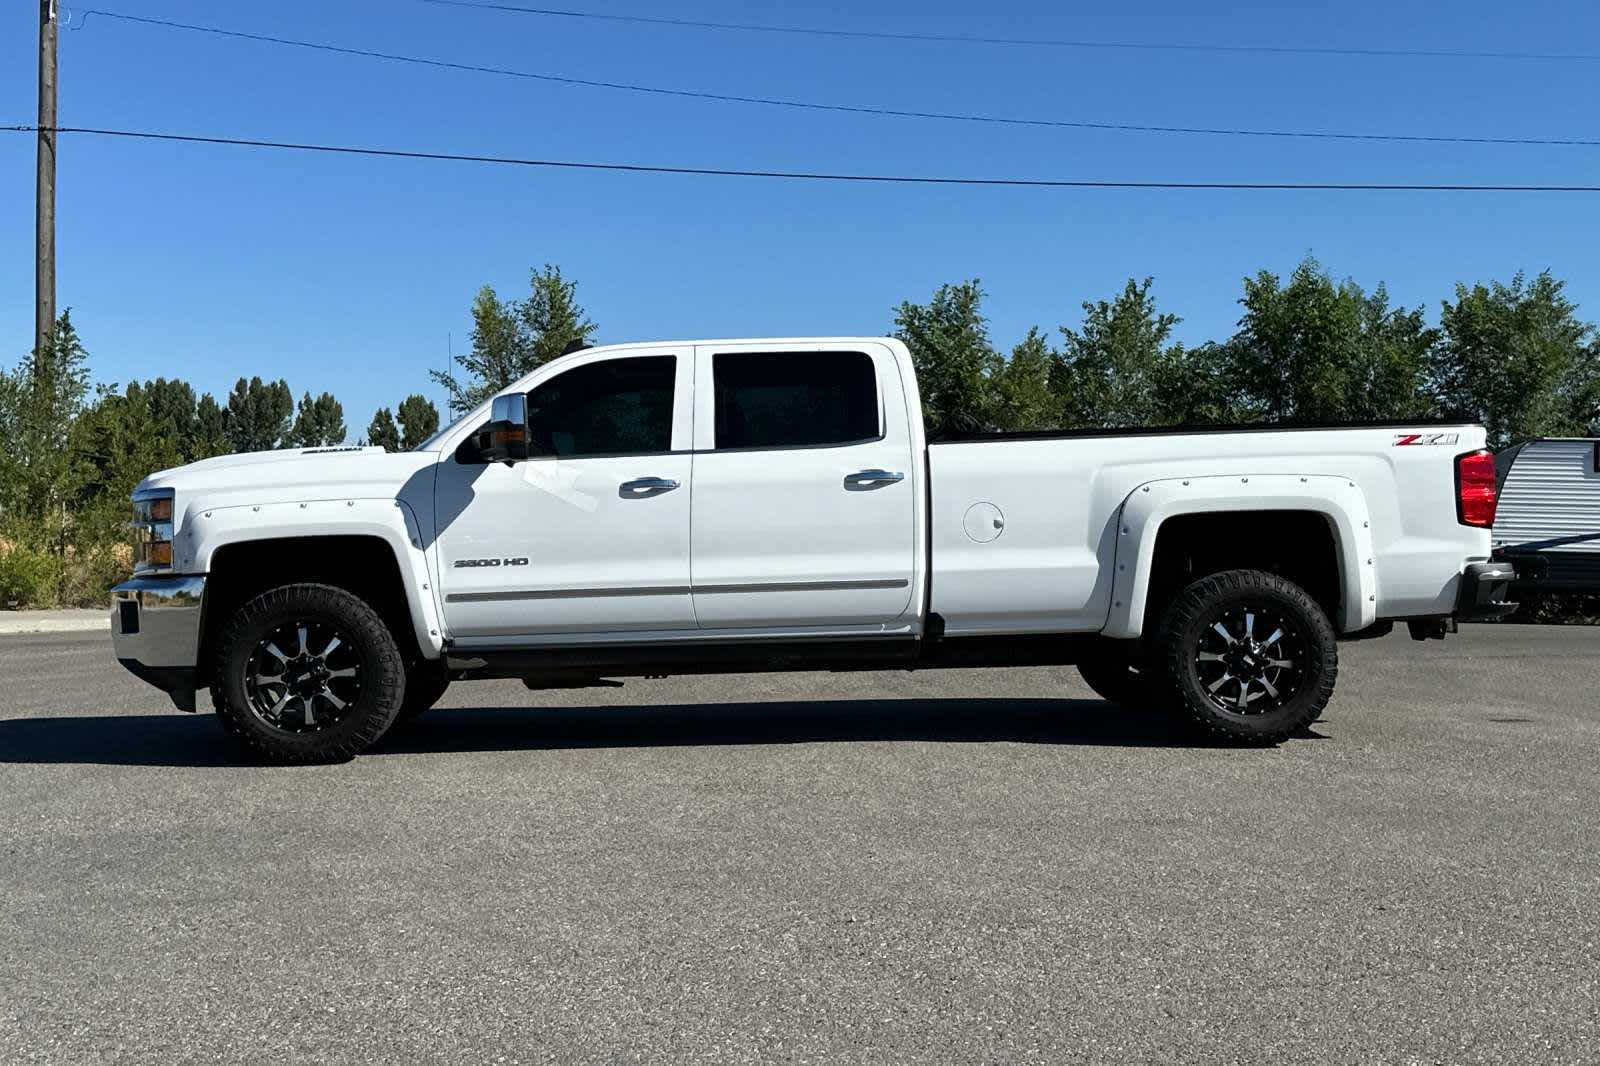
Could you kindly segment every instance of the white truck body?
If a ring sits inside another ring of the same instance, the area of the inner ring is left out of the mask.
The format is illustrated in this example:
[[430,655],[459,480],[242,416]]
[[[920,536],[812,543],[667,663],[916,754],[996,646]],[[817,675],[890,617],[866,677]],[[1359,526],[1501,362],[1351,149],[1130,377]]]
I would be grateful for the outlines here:
[[[558,662],[563,649],[813,642],[823,660],[831,643],[1074,634],[1133,640],[1148,632],[1159,604],[1162,530],[1223,530],[1196,517],[1272,516],[1253,545],[1248,522],[1208,549],[1247,561],[1323,551],[1325,610],[1339,634],[1354,635],[1389,619],[1446,619],[1485,599],[1463,584],[1472,567],[1490,560],[1490,531],[1459,520],[1454,459],[1485,446],[1484,430],[1472,425],[1019,434],[927,443],[912,358],[902,343],[881,337],[636,343],[588,350],[548,363],[502,392],[555,401],[578,384],[647,367],[655,385],[630,394],[624,419],[653,427],[652,448],[573,455],[573,441],[552,438],[545,453],[515,463],[477,461],[474,442],[490,411],[486,403],[413,453],[387,454],[376,448],[310,449],[226,456],[150,475],[134,500],[172,497],[171,543],[171,566],[148,568],[118,592],[112,613],[119,658],[176,694],[206,683],[207,626],[200,609],[239,546],[272,542],[276,564],[251,554],[250,568],[292,572],[315,560],[324,538],[358,538],[399,582],[391,621],[424,660],[447,660],[461,674],[497,653],[539,650]],[[803,436],[821,424],[863,427],[855,438],[794,446],[762,446],[760,420]],[[808,394],[751,367],[835,367],[834,392]],[[803,417],[776,404],[834,398]],[[162,607],[186,612],[161,625]]]

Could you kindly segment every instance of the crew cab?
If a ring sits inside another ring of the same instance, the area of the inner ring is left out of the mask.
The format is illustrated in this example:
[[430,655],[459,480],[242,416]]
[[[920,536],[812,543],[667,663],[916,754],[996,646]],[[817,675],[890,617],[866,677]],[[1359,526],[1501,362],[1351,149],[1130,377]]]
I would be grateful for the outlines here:
[[520,677],[531,689],[610,684],[628,676],[715,672],[1075,664],[1096,692],[1119,703],[1169,705],[1237,742],[1279,742],[1321,715],[1334,690],[1338,640],[1374,635],[1405,619],[1416,637],[1442,636],[1453,620],[1506,614],[1510,566],[1490,560],[1497,483],[1483,428],[1472,425],[1259,426],[1001,434],[927,442],[911,353],[894,338],[830,338],[629,344],[585,350],[542,365],[410,453],[347,446],[230,455],[150,475],[134,491],[135,577],[113,590],[112,631],[117,659],[188,711],[204,687],[228,731],[278,761],[350,758],[400,720],[426,711],[454,680]]

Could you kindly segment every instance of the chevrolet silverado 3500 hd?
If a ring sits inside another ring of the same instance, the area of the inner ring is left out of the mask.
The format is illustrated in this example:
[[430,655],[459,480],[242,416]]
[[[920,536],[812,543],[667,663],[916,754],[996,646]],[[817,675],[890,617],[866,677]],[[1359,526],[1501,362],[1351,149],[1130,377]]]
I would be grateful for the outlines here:
[[134,492],[135,577],[113,590],[112,629],[117,659],[187,711],[206,687],[225,728],[269,757],[290,762],[351,757],[397,721],[427,710],[453,680],[516,677],[532,688],[574,687],[626,676],[801,669],[839,670],[1075,663],[1094,690],[1114,702],[1172,704],[1218,734],[1247,743],[1288,738],[1321,714],[1334,689],[1338,639],[1375,635],[1406,619],[1416,637],[1443,635],[1452,619],[1504,614],[1511,567],[1489,560],[1497,480],[1482,428],[1470,424],[1227,428],[1003,434],[927,443],[910,353],[895,339],[831,338],[630,344],[587,350],[543,365],[411,453],[374,448],[321,448],[223,456],[151,475]]

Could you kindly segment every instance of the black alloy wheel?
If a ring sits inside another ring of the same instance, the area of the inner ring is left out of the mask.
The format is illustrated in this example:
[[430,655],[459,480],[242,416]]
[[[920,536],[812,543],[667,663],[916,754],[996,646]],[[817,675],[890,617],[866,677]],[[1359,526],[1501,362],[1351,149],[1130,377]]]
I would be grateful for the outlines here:
[[1209,629],[1201,632],[1195,655],[1195,670],[1212,703],[1222,712],[1246,716],[1261,715],[1284,707],[1298,694],[1304,679],[1305,642],[1292,618],[1267,603],[1246,603],[1224,609]]
[[1183,589],[1166,609],[1158,632],[1159,667],[1164,674],[1164,691],[1172,692],[1181,708],[1201,726],[1228,739],[1248,743],[1277,743],[1300,733],[1321,715],[1332,697],[1338,667],[1335,631],[1322,607],[1305,589],[1280,575],[1254,570],[1231,570],[1204,576]]
[[213,703],[224,728],[268,759],[286,764],[348,760],[371,746],[391,726],[406,700],[406,672],[401,650],[387,622],[366,601],[347,589],[309,581],[270,589],[241,605],[229,616],[213,640],[210,670]]
[[289,621],[274,628],[258,641],[249,662],[244,688],[252,714],[267,727],[295,734],[313,733],[330,729],[345,718],[362,695],[364,665],[354,644],[330,622],[307,618]]

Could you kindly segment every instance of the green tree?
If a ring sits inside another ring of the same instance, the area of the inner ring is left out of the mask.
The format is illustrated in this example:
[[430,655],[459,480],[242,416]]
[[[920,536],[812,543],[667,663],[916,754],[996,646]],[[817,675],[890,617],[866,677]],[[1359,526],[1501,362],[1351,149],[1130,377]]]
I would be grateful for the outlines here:
[[1350,374],[1351,386],[1344,405],[1344,418],[1354,420],[1386,420],[1427,418],[1437,414],[1434,398],[1428,387],[1429,356],[1439,332],[1426,324],[1423,309],[1389,308],[1386,285],[1381,284],[1363,299],[1358,309],[1363,341]]
[[964,282],[939,286],[928,304],[902,303],[895,312],[896,336],[909,347],[918,379],[926,427],[931,436],[937,437],[986,428],[991,422],[994,404],[990,378],[1001,360],[989,341],[987,321],[982,313],[983,290],[977,278]]
[[0,521],[4,520],[8,499],[20,475],[20,461],[8,445],[18,436],[23,394],[22,380],[18,371],[0,370]]
[[307,391],[300,401],[297,415],[287,441],[290,445],[304,448],[334,446],[344,443],[346,433],[341,404],[329,393],[325,392],[313,399]]
[[241,377],[230,394],[227,406],[227,427],[231,452],[249,452],[271,450],[282,446],[290,428],[290,418],[294,411],[294,400],[286,382],[282,380],[264,383],[259,376],[247,380]]
[[1164,349],[1151,370],[1150,379],[1151,424],[1159,426],[1230,423],[1250,420],[1250,413],[1238,409],[1234,392],[1229,376],[1229,353],[1225,345],[1208,342],[1192,349],[1178,343]]
[[1498,448],[1520,439],[1551,435],[1581,435],[1593,431],[1600,411],[1600,342],[1587,344],[1594,327],[1577,319],[1575,306],[1563,295],[1564,283],[1543,272],[1530,282],[1519,272],[1509,284],[1457,285],[1455,301],[1443,303],[1440,337],[1431,357],[1433,384],[1443,407],[1482,421],[1488,428],[1490,446]]
[[1058,358],[1037,328],[1032,328],[992,376],[994,396],[994,423],[1003,430],[1029,430],[1059,428],[1062,424],[1060,399],[1051,385]]
[[192,461],[229,453],[231,446],[227,408],[220,405],[210,393],[204,393],[196,404],[193,434],[191,439],[188,458]]
[[149,387],[133,381],[120,394],[114,385],[99,387],[94,403],[84,409],[74,421],[68,442],[81,461],[79,499],[86,504],[108,495],[124,522],[128,494],[146,475],[184,463],[182,438],[165,411],[160,414]]
[[1386,290],[1381,285],[1369,296],[1353,281],[1336,282],[1309,256],[1294,270],[1287,285],[1267,270],[1245,280],[1240,329],[1228,343],[1228,374],[1243,412],[1271,419],[1314,421],[1417,417],[1428,413],[1431,405],[1426,387],[1427,356],[1435,335],[1423,323],[1422,312],[1389,307]]
[[1573,413],[1575,423],[1583,426],[1584,434],[1591,436],[1600,436],[1600,331],[1591,324],[1589,327],[1594,336],[1587,348],[1583,350],[1572,372],[1567,375],[1561,387],[1563,402]]
[[430,371],[432,377],[449,392],[449,408],[456,413],[465,412],[524,375],[555,358],[591,342],[596,328],[576,299],[576,282],[565,280],[558,268],[547,263],[542,269],[530,271],[530,294],[521,301],[503,302],[490,285],[480,289],[472,304],[471,350],[455,358],[463,377],[444,371]]
[[464,383],[448,372],[430,371],[431,376],[447,390],[452,412],[461,413],[471,409],[502,386],[517,378],[517,368],[525,364],[524,344],[518,330],[518,320],[514,306],[501,300],[492,286],[484,285],[476,295],[471,307],[473,326],[470,334],[471,348],[469,352],[456,356],[454,361],[469,375]]
[[1180,320],[1177,315],[1158,313],[1151,293],[1152,279],[1147,277],[1141,283],[1130,278],[1115,299],[1083,303],[1084,320],[1080,331],[1061,327],[1065,346],[1054,384],[1069,425],[1088,427],[1143,426],[1156,419],[1154,392],[1156,368],[1165,355],[1168,338]]
[[366,442],[370,445],[382,446],[388,453],[400,450],[400,436],[394,417],[387,407],[377,410],[366,432]]
[[61,599],[67,602],[100,601],[109,586],[127,576],[128,564],[124,556],[129,494],[146,475],[184,463],[181,440],[166,414],[156,415],[148,390],[133,382],[122,394],[113,387],[102,387],[94,404],[83,411],[73,423],[67,445],[80,476],[72,512],[73,563],[65,572]]
[[67,554],[71,528],[71,506],[76,502],[83,475],[78,456],[67,446],[72,426],[85,407],[89,389],[88,355],[66,311],[60,316],[43,345],[31,352],[0,384],[0,514],[8,538],[44,549],[60,560]]
[[130,395],[141,391],[150,414],[156,423],[170,427],[174,439],[178,441],[184,461],[191,461],[196,457],[194,450],[196,427],[196,397],[193,389],[188,383],[178,379],[157,378],[141,385],[135,381],[128,386]]
[[579,347],[591,345],[597,327],[576,300],[576,282],[565,281],[558,267],[546,263],[541,270],[530,271],[530,295],[516,305],[521,332],[526,341],[531,364],[521,374],[534,369]]
[[401,434],[399,445],[400,450],[413,450],[438,431],[440,420],[439,411],[431,401],[418,393],[409,396],[399,404],[397,411]]

